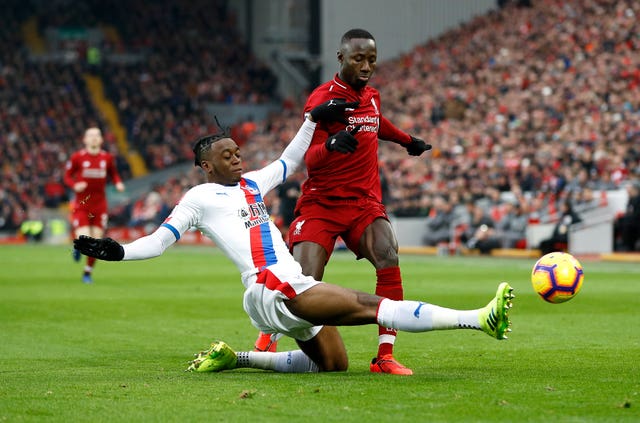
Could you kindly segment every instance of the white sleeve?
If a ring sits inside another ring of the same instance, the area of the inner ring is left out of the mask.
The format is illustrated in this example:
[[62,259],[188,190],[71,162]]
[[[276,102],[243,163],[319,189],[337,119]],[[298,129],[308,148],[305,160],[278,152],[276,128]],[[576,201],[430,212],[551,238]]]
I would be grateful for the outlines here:
[[280,158],[284,163],[285,167],[285,178],[297,170],[301,165],[303,163],[304,157],[310,144],[317,124],[305,118],[304,122],[293,139],[285,149]]
[[160,255],[177,240],[173,232],[168,228],[164,226],[160,226],[156,231],[151,234],[138,239],[129,244],[123,245],[124,253],[123,260],[141,260],[156,257]]

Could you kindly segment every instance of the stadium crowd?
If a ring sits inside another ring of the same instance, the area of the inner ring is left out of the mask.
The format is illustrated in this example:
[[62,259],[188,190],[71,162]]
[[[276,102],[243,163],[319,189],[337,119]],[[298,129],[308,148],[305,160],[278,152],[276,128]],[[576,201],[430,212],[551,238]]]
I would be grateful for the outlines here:
[[206,108],[206,103],[260,104],[275,100],[277,79],[267,66],[253,55],[238,33],[234,16],[226,10],[226,1],[199,0],[180,7],[174,0],[165,0],[151,3],[143,1],[128,2],[115,10],[115,21],[123,39],[127,40],[128,48],[140,49],[148,53],[145,60],[134,64],[124,63],[105,63],[100,72],[107,84],[108,95],[117,106],[131,142],[141,153],[150,169],[162,169],[182,161],[191,159],[191,141],[203,133],[215,131],[216,125]]
[[[497,224],[501,223],[508,201],[498,201],[500,192],[525,211],[531,221],[549,222],[557,219],[559,206],[568,200],[582,210],[598,205],[591,191],[615,189],[640,178],[640,40],[637,19],[640,3],[628,1],[536,1],[534,7],[510,8],[478,17],[459,28],[416,48],[408,54],[379,68],[375,81],[387,97],[392,120],[405,123],[403,128],[435,143],[434,159],[417,164],[392,146],[383,144],[381,148],[388,180],[397,183],[388,190],[395,199],[389,209],[397,214],[439,213],[439,203],[446,202],[445,209],[458,209],[469,200],[484,203],[484,211]],[[434,218],[429,218],[428,225],[434,224]]]
[[20,7],[3,9],[0,31],[0,142],[2,149],[0,187],[0,230],[16,230],[25,219],[35,216],[43,207],[55,207],[68,199],[68,194],[61,181],[68,152],[76,147],[87,123],[102,125],[101,118],[92,105],[81,81],[81,72],[76,65],[71,64],[30,62],[21,35],[20,23],[27,17],[28,9]]
[[[434,144],[434,151],[425,158],[414,158],[392,143],[380,142],[380,160],[387,210],[397,216],[424,216],[426,244],[438,244],[436,224],[443,226],[443,237],[458,236],[470,245],[477,245],[482,221],[491,223],[502,236],[499,245],[517,245],[523,224],[557,221],[559,206],[569,200],[578,214],[599,204],[592,191],[617,189],[640,182],[640,3],[629,0],[537,0],[529,7],[505,6],[461,25],[393,60],[382,60],[372,82],[386,100],[385,114],[401,128]],[[204,107],[207,102],[258,103],[275,99],[276,78],[250,53],[233,27],[233,17],[226,15],[225,2],[198,1],[184,9],[171,0],[150,4],[133,0],[124,9],[109,11],[122,38],[110,41],[106,49],[143,52],[149,59],[137,64],[104,63],[99,71],[127,129],[130,143],[141,152],[150,170],[192,160],[191,140],[217,128]],[[18,21],[26,19],[24,8],[15,7],[14,16],[3,15],[0,85],[9,88],[0,94],[2,161],[2,222],[10,220],[16,225],[29,209],[44,207],[44,186],[55,184],[67,154],[76,147],[85,124],[97,121],[103,128],[108,142],[110,134],[89,99],[80,76],[83,69],[77,64],[30,63],[21,41]],[[300,124],[300,103],[266,119],[233,129],[252,138],[243,148],[247,168],[257,168],[275,157]],[[157,190],[162,209],[173,205],[182,191],[200,176],[196,173],[177,176]],[[57,25],[68,23],[92,13],[97,21],[103,7],[96,0],[82,16],[57,17]],[[131,210],[148,199],[134,199],[118,211]]]

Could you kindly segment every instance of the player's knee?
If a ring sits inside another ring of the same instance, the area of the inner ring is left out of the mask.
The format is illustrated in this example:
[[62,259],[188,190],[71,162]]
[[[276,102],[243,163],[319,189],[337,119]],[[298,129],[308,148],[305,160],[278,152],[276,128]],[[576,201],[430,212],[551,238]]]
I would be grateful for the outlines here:
[[82,235],[87,236],[91,236],[91,233],[88,226],[87,228],[86,226],[84,227],[80,227],[75,229],[74,232],[74,237],[76,237],[76,238]]
[[320,261],[308,261],[303,264],[301,262],[302,271],[304,275],[311,276],[316,280],[320,281],[323,277],[325,263]]
[[346,371],[348,368],[348,357],[344,354],[338,354],[331,357],[326,357],[323,361],[319,366],[320,371],[325,372],[333,372]]
[[373,263],[377,269],[381,269],[391,267],[398,266],[399,262],[397,249],[392,246],[388,246],[387,248],[381,249],[376,252],[376,263]]

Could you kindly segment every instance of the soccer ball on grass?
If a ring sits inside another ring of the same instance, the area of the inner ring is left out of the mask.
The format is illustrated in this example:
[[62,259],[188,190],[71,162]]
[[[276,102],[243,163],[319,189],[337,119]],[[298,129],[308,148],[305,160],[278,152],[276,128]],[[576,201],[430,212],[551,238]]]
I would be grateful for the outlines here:
[[552,252],[541,257],[535,264],[532,271],[531,279],[534,290],[546,301],[552,303],[561,303],[569,300],[575,296],[581,288],[584,279],[584,275],[582,267],[578,260],[570,254],[562,252]]

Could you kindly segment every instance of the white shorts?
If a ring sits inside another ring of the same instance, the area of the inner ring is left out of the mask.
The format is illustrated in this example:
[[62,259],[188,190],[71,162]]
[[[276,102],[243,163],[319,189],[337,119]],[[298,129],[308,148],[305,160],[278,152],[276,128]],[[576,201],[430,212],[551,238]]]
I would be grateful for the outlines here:
[[264,333],[280,333],[301,341],[307,341],[315,336],[322,328],[296,316],[288,310],[284,301],[293,298],[321,282],[317,281],[312,277],[301,274],[298,269],[286,269],[282,266],[274,265],[255,275],[255,281],[244,291],[243,306],[253,325]]

